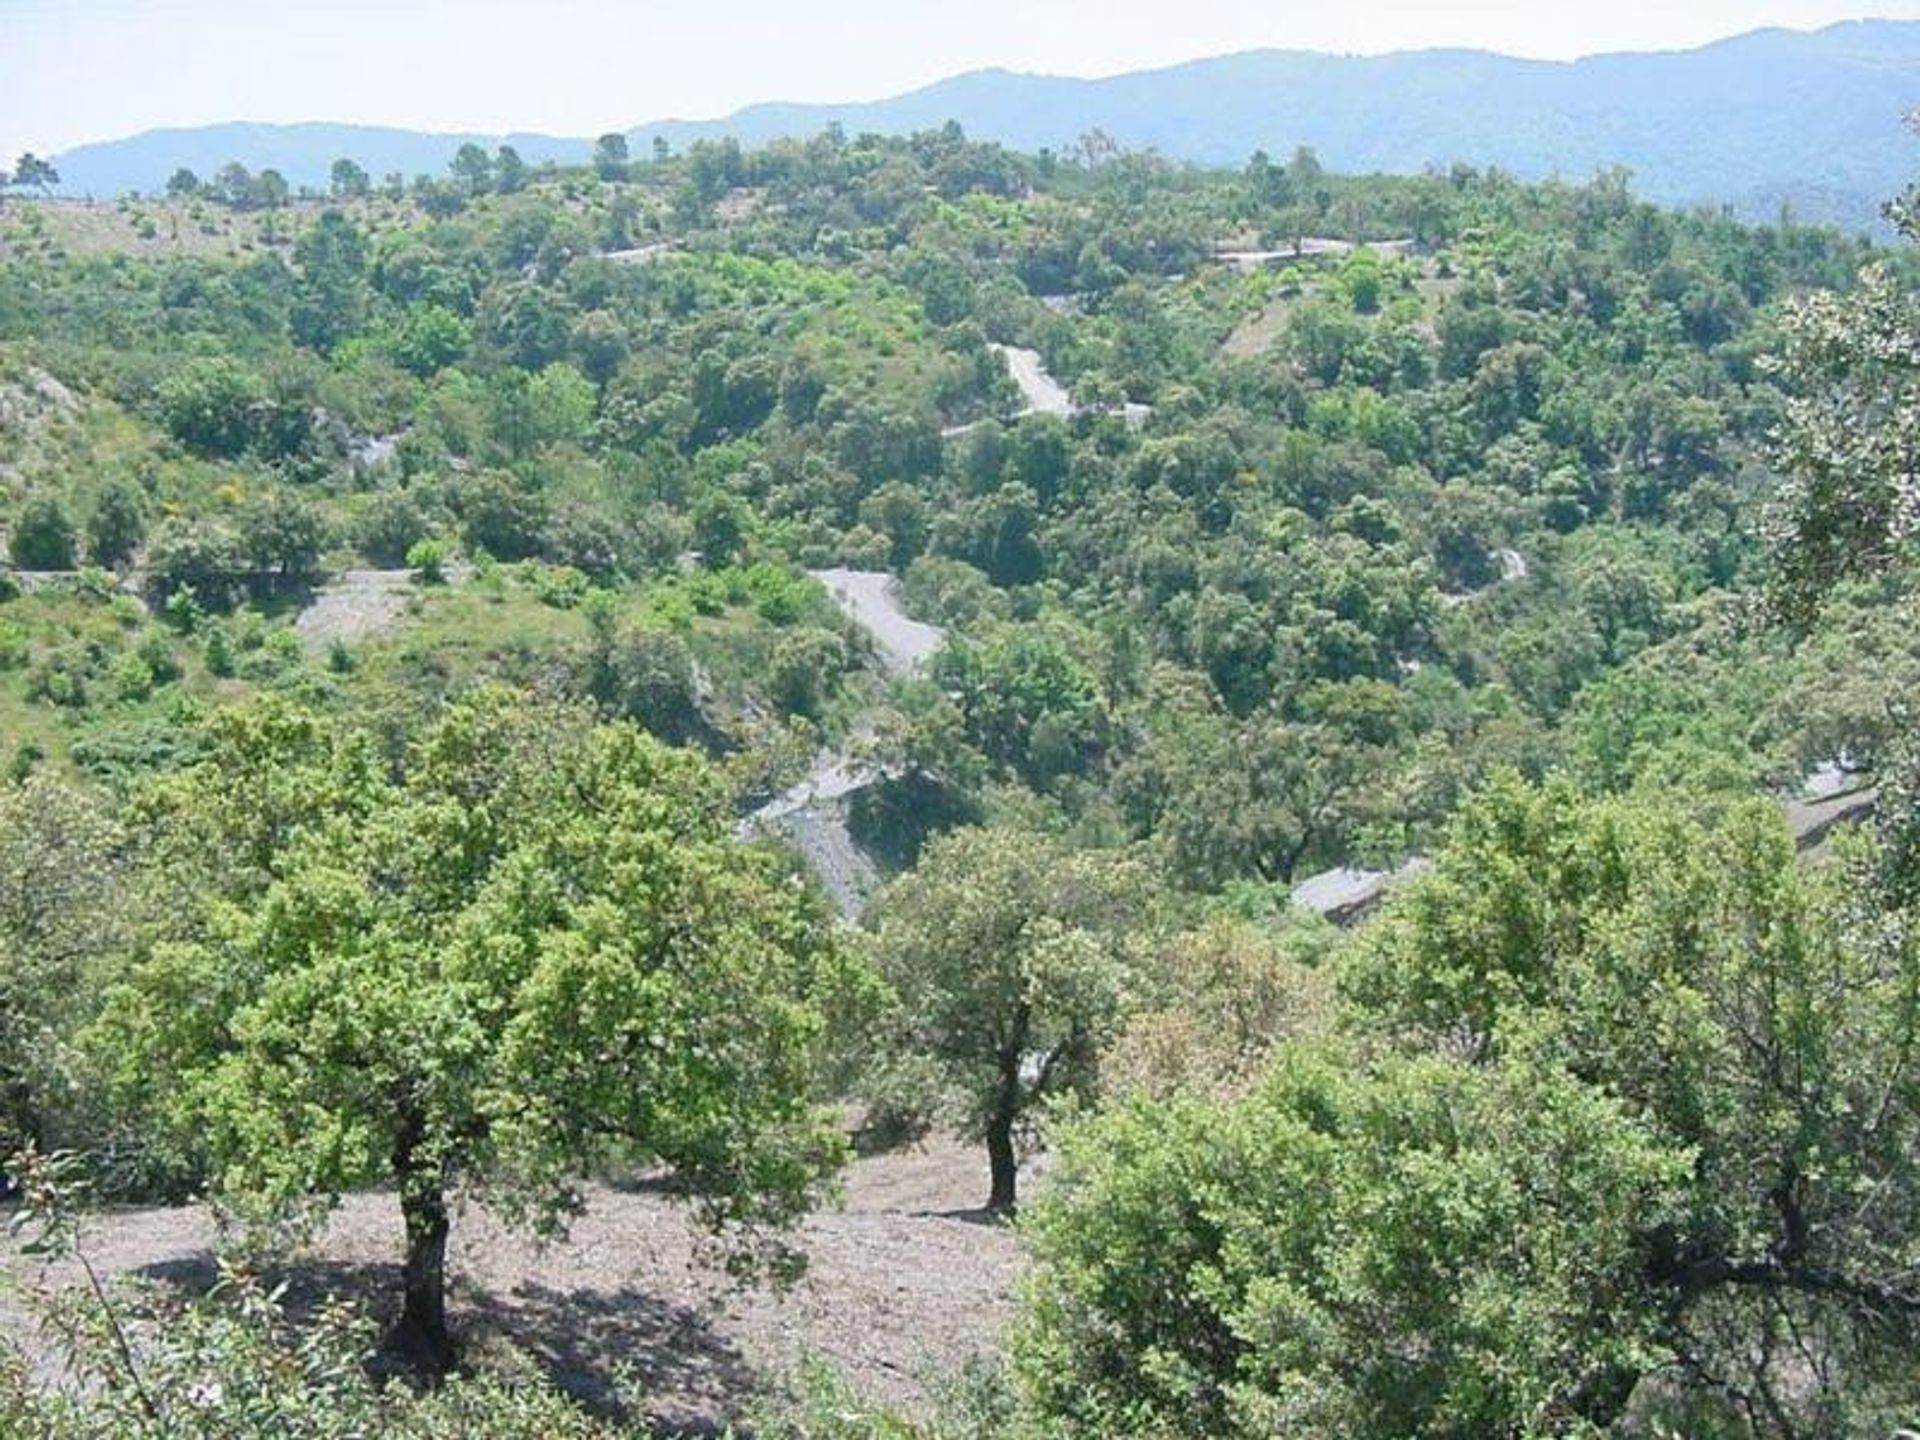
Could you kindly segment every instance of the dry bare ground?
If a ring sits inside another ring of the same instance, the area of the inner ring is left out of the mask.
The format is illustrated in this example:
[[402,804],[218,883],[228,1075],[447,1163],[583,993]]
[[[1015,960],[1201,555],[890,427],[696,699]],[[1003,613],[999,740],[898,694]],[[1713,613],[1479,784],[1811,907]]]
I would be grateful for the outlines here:
[[[810,1218],[800,1236],[811,1262],[807,1274],[791,1291],[739,1290],[703,1261],[703,1236],[680,1207],[646,1188],[595,1187],[567,1242],[541,1247],[472,1209],[455,1222],[453,1322],[466,1354],[478,1364],[517,1367],[529,1360],[586,1403],[615,1411],[622,1370],[640,1380],[643,1411],[662,1435],[712,1435],[811,1354],[833,1362],[864,1394],[913,1410],[924,1405],[929,1385],[995,1344],[1007,1317],[1019,1259],[1015,1234],[974,1209],[986,1187],[984,1159],[977,1150],[940,1139],[911,1150],[858,1161],[846,1179],[846,1205]],[[298,1307],[334,1294],[362,1298],[380,1315],[397,1291],[400,1219],[390,1194],[362,1194],[347,1199],[308,1255],[288,1271],[290,1301]],[[214,1224],[204,1208],[127,1209],[95,1218],[85,1236],[86,1251],[101,1271],[202,1288],[213,1280]],[[0,1252],[0,1280],[63,1284],[75,1278],[7,1248]],[[0,1333],[35,1341],[20,1299],[0,1283]]]

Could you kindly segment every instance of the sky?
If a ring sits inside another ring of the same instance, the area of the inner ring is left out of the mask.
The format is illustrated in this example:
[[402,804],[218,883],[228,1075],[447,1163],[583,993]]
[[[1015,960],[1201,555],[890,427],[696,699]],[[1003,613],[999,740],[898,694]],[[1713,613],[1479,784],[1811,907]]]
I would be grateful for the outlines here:
[[1447,44],[1553,60],[1614,50],[1683,48],[1762,26],[1814,27],[1863,15],[1920,20],[1920,0],[1608,0],[1604,5],[1548,0],[1131,0],[497,0],[0,0],[0,156],[48,153],[158,127],[231,121],[326,121],[496,133],[510,130],[584,136],[665,118],[713,118],[760,100],[853,101],[883,98],[965,70],[989,67],[1095,77],[1256,47],[1368,53]]

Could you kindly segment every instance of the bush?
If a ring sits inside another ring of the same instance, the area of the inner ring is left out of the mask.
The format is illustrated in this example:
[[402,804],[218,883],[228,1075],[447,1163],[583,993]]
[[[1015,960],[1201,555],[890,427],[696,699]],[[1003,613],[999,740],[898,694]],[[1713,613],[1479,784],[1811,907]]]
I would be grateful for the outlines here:
[[1014,1345],[1024,1391],[1062,1433],[1217,1439],[1285,1434],[1372,1437],[1601,1434],[1583,1416],[1617,1413],[1619,1372],[1659,1325],[1658,1307],[1646,1304],[1637,1228],[1669,1212],[1685,1161],[1660,1147],[1613,1101],[1567,1077],[1436,1060],[1390,1060],[1362,1074],[1332,1056],[1290,1053],[1246,1101],[1227,1108],[1196,1100],[1128,1103],[1067,1131],[1050,1185],[1025,1219],[1036,1265],[1030,1310]]
[[21,668],[27,663],[30,653],[30,644],[26,630],[17,623],[10,621],[0,621],[0,672]]
[[443,542],[432,539],[422,539],[411,545],[405,553],[405,565],[412,571],[417,582],[424,585],[439,585],[445,582],[446,576],[447,548]]
[[255,409],[265,401],[265,391],[258,378],[226,357],[195,360],[160,388],[158,403],[161,422],[174,438],[198,454],[219,458],[232,458],[244,453],[254,439]]
[[10,558],[15,566],[28,570],[70,570],[76,564],[76,538],[74,526],[64,507],[53,497],[37,496],[27,502],[9,537]]
[[574,609],[584,601],[591,589],[591,583],[587,575],[571,567],[528,564],[525,568],[525,579],[528,587],[541,602],[558,609]]
[[152,669],[139,654],[130,652],[119,657],[112,668],[111,677],[115,692],[121,700],[136,702],[150,698],[158,682]]
[[684,640],[673,631],[648,624],[626,626],[604,648],[596,664],[595,692],[614,713],[635,720],[659,738],[674,743],[687,743],[702,730],[692,655]]
[[540,551],[548,513],[543,498],[508,472],[490,471],[474,475],[460,488],[455,501],[461,522],[463,536],[470,550],[482,550],[500,560],[515,561],[530,558]]
[[80,709],[88,704],[87,680],[94,667],[87,656],[73,647],[66,647],[45,656],[29,670],[26,687],[27,698],[61,708]]
[[776,706],[788,714],[818,720],[846,668],[849,658],[846,643],[832,631],[808,628],[783,636],[773,649],[768,669],[768,691]]
[[215,523],[176,519],[165,522],[155,534],[147,556],[152,586],[165,598],[190,589],[198,604],[219,611],[231,606],[246,567],[237,538],[229,531]]
[[406,491],[387,491],[372,497],[351,526],[353,542],[372,565],[391,568],[411,564],[407,557],[412,549],[428,537],[431,527],[427,515],[413,495]]
[[87,555],[92,564],[107,567],[118,566],[131,558],[145,536],[145,504],[139,488],[124,479],[113,479],[104,486],[87,521]]

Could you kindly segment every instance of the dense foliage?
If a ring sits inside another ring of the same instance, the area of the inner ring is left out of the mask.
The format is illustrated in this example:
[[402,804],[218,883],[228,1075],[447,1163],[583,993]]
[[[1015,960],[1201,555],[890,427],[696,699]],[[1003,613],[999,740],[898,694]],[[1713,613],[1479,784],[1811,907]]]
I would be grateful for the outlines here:
[[[121,1197],[195,1191],[281,1221],[391,1183],[406,1221],[402,1333],[436,1369],[454,1357],[443,1296],[450,1199],[465,1193],[551,1229],[598,1175],[661,1176],[768,1259],[846,1154],[845,1130],[930,1111],[986,1142],[989,1208],[1011,1211],[1022,1142],[1053,1150],[1021,1225],[1034,1263],[1004,1382],[982,1382],[955,1433],[1324,1436],[1870,1435],[1915,1418],[1916,997],[1911,730],[1898,698],[1920,674],[1910,600],[1912,262],[1825,231],[1653,210],[1618,177],[1534,187],[1463,167],[1410,179],[1329,176],[1310,154],[1202,173],[1091,141],[1074,157],[1016,155],[947,129],[902,140],[844,137],[636,158],[606,136],[588,169],[538,170],[471,146],[442,180],[381,184],[345,161],[323,203],[229,172],[113,213],[157,235],[116,243],[100,212],[21,202],[0,221],[0,732],[0,1142],[76,1152],[92,1184]],[[550,1398],[464,1389],[414,1407],[365,1384],[332,1330],[283,1390],[280,1319],[238,1283],[151,1339],[157,1375],[226,1369],[268,1407],[311,1389],[317,1435],[363,1427],[539,1426]],[[1819,866],[1796,854],[1777,801],[1821,765],[1880,780],[1878,833]],[[1346,937],[1289,901],[1315,871],[1423,860],[1378,921]],[[825,807],[886,890],[864,927],[835,920],[831,849],[789,853],[763,821]],[[832,568],[887,572],[942,643],[917,669],[847,615]],[[912,1433],[822,1388],[818,1434]],[[109,1406],[139,1406],[101,1331]],[[52,1407],[50,1433],[87,1434],[87,1410]]]

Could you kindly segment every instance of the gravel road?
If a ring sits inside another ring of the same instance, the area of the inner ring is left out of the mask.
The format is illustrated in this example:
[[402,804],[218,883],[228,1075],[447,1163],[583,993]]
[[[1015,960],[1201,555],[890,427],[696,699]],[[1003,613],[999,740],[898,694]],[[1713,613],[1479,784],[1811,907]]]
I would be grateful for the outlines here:
[[840,609],[871,635],[889,672],[901,676],[916,672],[944,641],[944,630],[910,618],[898,603],[898,582],[887,572],[835,568],[807,572],[825,586]]

